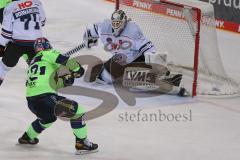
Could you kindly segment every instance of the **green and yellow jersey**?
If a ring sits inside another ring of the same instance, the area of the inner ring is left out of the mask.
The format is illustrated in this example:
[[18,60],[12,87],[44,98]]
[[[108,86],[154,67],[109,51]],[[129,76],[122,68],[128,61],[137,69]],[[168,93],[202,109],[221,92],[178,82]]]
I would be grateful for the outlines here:
[[30,65],[29,66],[27,74],[27,80],[26,85],[27,89],[26,93],[26,97],[31,97],[40,95],[48,93],[56,93],[56,89],[63,87],[63,84],[62,79],[58,79],[57,76],[57,72],[61,65],[62,65],[66,66],[69,70],[74,72],[79,71],[80,67],[79,63],[75,60],[62,55],[59,51],[55,50],[47,50],[37,53],[37,54],[33,59]]

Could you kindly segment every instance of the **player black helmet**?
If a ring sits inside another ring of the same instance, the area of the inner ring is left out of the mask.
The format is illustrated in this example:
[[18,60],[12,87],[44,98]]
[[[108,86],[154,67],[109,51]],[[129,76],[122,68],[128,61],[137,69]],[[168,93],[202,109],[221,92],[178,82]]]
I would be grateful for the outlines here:
[[123,30],[126,25],[127,21],[127,17],[124,11],[122,10],[118,10],[114,11],[111,17],[111,21],[113,30],[114,32],[114,36],[118,36]]
[[41,38],[39,38],[35,40],[34,47],[35,53],[37,53],[44,50],[52,49],[52,47],[48,39],[47,39],[43,37]]

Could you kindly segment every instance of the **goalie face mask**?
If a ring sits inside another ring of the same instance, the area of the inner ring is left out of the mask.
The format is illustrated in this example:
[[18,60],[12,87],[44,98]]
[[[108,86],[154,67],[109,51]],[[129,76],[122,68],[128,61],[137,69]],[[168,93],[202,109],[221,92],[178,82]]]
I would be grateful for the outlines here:
[[48,39],[47,39],[43,37],[41,38],[36,39],[35,44],[34,42],[34,47],[35,53],[37,53],[44,50],[52,49],[52,47]]
[[125,12],[121,10],[117,10],[112,14],[111,18],[112,28],[114,32],[113,31],[114,36],[116,36],[120,35],[120,34],[123,30],[126,25],[127,21],[127,17],[125,13],[123,13]]

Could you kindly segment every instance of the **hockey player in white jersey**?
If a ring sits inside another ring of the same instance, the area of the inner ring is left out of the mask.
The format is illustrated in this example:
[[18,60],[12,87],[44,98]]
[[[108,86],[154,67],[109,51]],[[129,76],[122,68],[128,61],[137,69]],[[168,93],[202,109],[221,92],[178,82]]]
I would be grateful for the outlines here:
[[23,54],[23,53],[27,53],[29,60],[34,56],[34,50],[33,45],[36,39],[40,37],[43,37],[42,32],[42,28],[45,24],[46,19],[44,11],[42,4],[39,0],[19,0],[11,2],[8,6],[7,5],[4,9],[2,27],[2,32],[0,36],[0,56],[3,58],[0,62],[0,84],[1,84],[7,72],[11,70],[18,63],[19,59]]
[[[182,74],[170,75],[169,71],[166,66],[166,62],[167,54],[158,54],[152,42],[147,39],[143,34],[138,25],[131,21],[126,15],[124,11],[120,10],[117,10],[112,14],[111,19],[107,19],[100,23],[95,24],[87,29],[85,33],[83,39],[85,44],[89,49],[93,46],[97,45],[98,39],[100,39],[104,46],[104,50],[111,53],[113,55],[108,61],[103,64],[95,65],[97,66],[92,69],[92,73],[89,81],[95,81],[93,80],[101,81],[105,83],[112,83],[118,79],[119,77],[123,79],[129,75],[125,75],[127,68],[132,67],[149,68],[149,72],[154,72],[155,75],[153,83],[158,83],[157,85],[177,86],[177,93],[183,95],[186,89],[178,87],[180,83],[182,78]],[[160,64],[158,67],[153,67],[152,62]],[[165,91],[170,93],[170,90]]]

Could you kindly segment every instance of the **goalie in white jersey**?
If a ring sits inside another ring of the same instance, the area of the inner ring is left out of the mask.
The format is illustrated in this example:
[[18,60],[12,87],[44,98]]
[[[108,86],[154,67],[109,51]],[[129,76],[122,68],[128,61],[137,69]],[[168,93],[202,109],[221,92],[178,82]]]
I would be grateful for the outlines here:
[[[170,75],[169,71],[166,66],[167,54],[158,54],[152,42],[147,39],[143,34],[138,25],[131,21],[126,15],[124,11],[120,10],[117,10],[112,14],[111,19],[107,19],[100,23],[95,24],[87,29],[84,35],[84,44],[89,48],[96,45],[99,38],[104,46],[104,50],[111,53],[113,55],[108,61],[103,64],[98,65],[92,69],[92,73],[90,79],[92,81],[97,80],[106,83],[112,83],[118,79],[118,78],[123,79],[128,77],[129,72],[129,67],[138,67],[147,69],[155,74],[154,80],[152,83],[160,85],[176,86],[178,87],[180,83],[182,78],[182,74]],[[153,67],[152,62],[160,64],[161,65],[157,67]],[[180,94],[186,90],[182,89]],[[162,79],[166,83],[162,83]],[[159,84],[159,78],[161,82]],[[168,92],[173,89],[171,89],[166,92]]]
[[0,56],[3,58],[0,62],[0,85],[8,71],[12,69],[18,62],[20,57],[25,53],[27,54],[29,61],[34,55],[34,50],[33,46],[36,39],[40,37],[43,37],[42,32],[42,28],[45,24],[46,19],[44,11],[42,4],[39,0],[18,0],[12,2],[4,8],[3,17],[2,28],[2,32],[0,36]]

